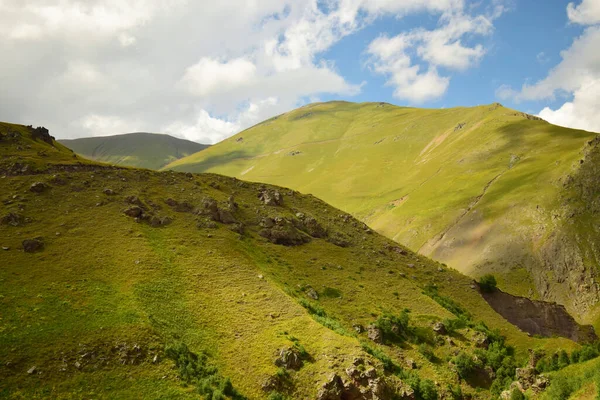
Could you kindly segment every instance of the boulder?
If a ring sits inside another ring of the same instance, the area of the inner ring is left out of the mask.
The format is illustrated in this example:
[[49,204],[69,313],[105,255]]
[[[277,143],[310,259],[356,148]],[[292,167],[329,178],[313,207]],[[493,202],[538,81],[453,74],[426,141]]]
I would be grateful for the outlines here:
[[281,218],[276,218],[274,221],[274,225],[270,228],[263,228],[259,233],[259,235],[270,240],[273,243],[288,246],[294,246],[301,245],[310,241],[310,237],[294,227],[292,223],[285,219]]
[[315,289],[309,286],[305,291],[307,296],[314,300],[318,300],[319,298],[318,294]]
[[317,396],[317,400],[341,400],[344,392],[344,384],[341,377],[334,372],[329,378],[322,386],[319,390]]
[[116,194],[115,191],[109,188],[105,188],[103,191],[104,194],[108,196],[111,196]]
[[447,334],[447,330],[445,326],[442,322],[436,322],[433,326],[433,330],[436,334],[445,335]]
[[35,238],[33,239],[25,239],[22,243],[23,248],[25,252],[30,253],[31,253],[43,250],[44,246],[44,244],[41,238]]
[[10,213],[4,216],[0,219],[0,224],[5,225],[16,226],[14,227],[22,225],[25,222],[25,218],[19,214],[10,212]]
[[31,185],[29,190],[32,192],[37,193],[41,193],[47,190],[49,187],[48,185],[42,182],[36,182]]
[[292,347],[286,347],[288,348],[283,348],[278,351],[278,355],[274,365],[287,369],[297,370],[301,368],[303,364],[302,356],[296,348]]
[[323,228],[315,218],[308,216],[309,217],[304,217],[300,220],[298,224],[300,228],[306,232],[311,236],[315,238],[322,238],[327,236],[327,232],[325,228]]
[[130,217],[137,218],[141,217],[143,214],[144,210],[139,206],[132,206],[124,210],[124,214]]
[[274,189],[267,189],[263,187],[260,191],[258,195],[260,201],[269,206],[278,206],[283,204],[283,197],[279,191]]
[[383,341],[383,333],[381,329],[374,325],[369,325],[367,328],[367,335],[369,339],[376,343],[382,343]]

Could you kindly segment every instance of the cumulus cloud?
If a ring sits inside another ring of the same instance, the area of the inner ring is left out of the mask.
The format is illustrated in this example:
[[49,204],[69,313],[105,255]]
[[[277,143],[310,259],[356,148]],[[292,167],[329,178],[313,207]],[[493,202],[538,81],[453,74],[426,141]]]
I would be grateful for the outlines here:
[[367,52],[371,57],[368,63],[374,72],[388,77],[388,85],[395,87],[394,96],[415,103],[421,103],[441,97],[446,91],[450,83],[450,76],[441,76],[438,71],[440,67],[450,70],[461,71],[476,65],[485,54],[485,50],[481,44],[470,46],[464,44],[463,39],[468,36],[481,35],[488,35],[493,31],[492,16],[479,15],[474,17],[464,14],[462,10],[454,11],[455,6],[440,17],[441,26],[434,30],[428,30],[418,29],[402,33],[394,37],[381,36],[369,44]]
[[[441,30],[413,32],[408,40],[429,67],[423,68],[409,62],[406,77],[396,76],[399,97],[406,96],[411,88],[421,92],[420,101],[425,101],[446,90],[449,80],[438,72],[442,68],[462,70],[476,63],[486,51],[480,46],[465,46],[461,40],[466,34],[485,34],[492,29],[481,19],[463,16],[466,8],[463,0],[263,0],[259,1],[229,0],[210,3],[181,0],[29,0],[1,0],[0,5],[0,54],[11,54],[0,62],[0,107],[2,119],[29,124],[45,124],[57,137],[75,137],[111,134],[132,131],[164,131],[181,137],[213,143],[262,120],[300,105],[307,99],[319,98],[323,94],[351,96],[360,92],[363,83],[346,81],[332,61],[323,59],[322,54],[338,42],[382,16],[402,17],[411,13],[426,12],[440,16]],[[380,73],[392,74],[396,72],[381,64]]]
[[583,0],[578,6],[573,3],[569,3],[567,9],[568,18],[571,22],[586,25],[600,23],[600,2],[596,0]]
[[598,100],[600,93],[599,85],[600,79],[600,34],[600,2],[584,0],[578,5],[570,3],[567,8],[567,13],[571,22],[582,24],[590,24],[579,37],[575,39],[570,48],[561,52],[561,62],[549,71],[545,78],[532,84],[525,84],[518,90],[505,85],[498,88],[496,95],[502,99],[512,98],[518,101],[553,99],[565,97],[572,97],[571,101],[566,102],[555,110],[547,106],[538,114],[543,118],[552,123],[564,126],[600,132],[600,104]]

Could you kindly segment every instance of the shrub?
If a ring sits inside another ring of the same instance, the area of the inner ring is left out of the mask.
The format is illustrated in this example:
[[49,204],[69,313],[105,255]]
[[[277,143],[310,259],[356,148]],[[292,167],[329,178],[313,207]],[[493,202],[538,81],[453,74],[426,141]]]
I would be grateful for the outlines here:
[[526,400],[526,398],[522,392],[517,388],[516,388],[512,390],[510,400]]
[[497,284],[496,278],[491,274],[485,274],[480,278],[479,283],[478,281],[480,287],[483,292],[490,293],[496,290]]
[[382,331],[383,339],[386,341],[395,342],[399,342],[405,339],[410,335],[411,331],[409,328],[409,310],[405,309],[398,316],[385,312],[375,321],[374,325]]
[[438,400],[438,394],[437,389],[434,382],[428,379],[420,380],[419,390],[419,394],[421,399],[426,400]]
[[452,358],[452,362],[455,366],[460,377],[464,379],[467,379],[473,371],[477,368],[477,364],[471,356],[464,352],[460,352],[458,355]]
[[419,351],[428,361],[433,362],[435,359],[435,355],[431,348],[431,347],[426,344],[420,344],[418,348]]
[[581,350],[580,356],[579,358],[579,362],[584,362],[592,359],[597,357],[598,356],[598,352],[595,347],[596,346],[589,345],[585,345]]

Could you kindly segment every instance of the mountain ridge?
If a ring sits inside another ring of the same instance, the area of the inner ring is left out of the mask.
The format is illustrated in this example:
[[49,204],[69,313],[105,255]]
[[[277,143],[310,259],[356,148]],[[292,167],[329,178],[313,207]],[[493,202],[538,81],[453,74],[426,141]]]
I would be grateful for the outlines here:
[[120,165],[152,169],[159,169],[173,161],[202,150],[210,146],[164,134],[143,132],[129,133],[107,136],[72,139],[60,139],[59,142],[73,149],[76,153],[92,160]]
[[[554,126],[539,118],[495,103],[489,105],[436,110],[392,106],[385,103],[334,103],[312,104],[267,120],[218,144],[208,151],[179,160],[164,168],[180,171],[214,172],[245,179],[286,185],[305,193],[313,193],[358,218],[384,235],[475,277],[490,272],[499,275],[501,287],[514,294],[563,303],[581,321],[600,323],[600,289],[597,283],[599,255],[592,244],[599,239],[580,223],[574,228],[587,230],[585,243],[572,242],[573,235],[562,237],[558,222],[569,219],[565,216],[555,219],[553,214],[563,215],[566,204],[561,201],[564,191],[562,180],[591,163],[580,163],[587,143],[594,140],[596,133]],[[559,268],[545,255],[551,247],[549,239],[552,232],[566,242],[575,261],[565,283],[556,272]],[[589,282],[588,288],[582,288],[580,282]]]

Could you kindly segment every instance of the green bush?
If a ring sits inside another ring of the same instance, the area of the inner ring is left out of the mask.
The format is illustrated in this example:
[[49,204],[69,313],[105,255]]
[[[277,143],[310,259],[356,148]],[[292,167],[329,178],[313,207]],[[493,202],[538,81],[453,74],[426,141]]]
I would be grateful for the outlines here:
[[458,355],[452,358],[452,362],[455,366],[458,373],[460,377],[464,379],[468,379],[471,374],[478,366],[472,356],[464,352],[460,352]]
[[437,389],[433,381],[428,379],[420,380],[419,391],[419,395],[422,400],[434,400],[438,399],[438,394]]
[[483,292],[490,293],[496,290],[497,286],[497,282],[495,277],[491,274],[487,274],[482,276],[478,282],[480,287]]
[[524,394],[517,388],[516,388],[512,390],[510,400],[526,400],[526,398]]
[[422,343],[424,344],[419,345],[418,349],[419,351],[428,361],[433,362],[436,358],[434,353],[430,346],[427,346],[429,345]]
[[385,312],[375,321],[374,325],[381,330],[384,341],[395,342],[400,342],[408,338],[412,333],[409,327],[409,310],[405,309],[398,316]]

